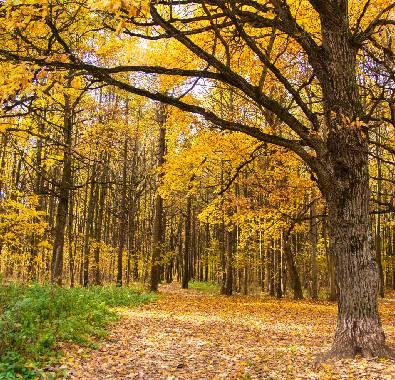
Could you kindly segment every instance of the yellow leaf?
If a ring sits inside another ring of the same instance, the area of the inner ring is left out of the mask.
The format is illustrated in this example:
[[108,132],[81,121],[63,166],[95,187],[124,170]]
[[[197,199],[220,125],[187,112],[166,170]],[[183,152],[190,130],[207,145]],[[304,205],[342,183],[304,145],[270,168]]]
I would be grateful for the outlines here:
[[82,85],[82,81],[80,77],[74,77],[72,81],[71,82],[71,87],[75,89],[81,89]]

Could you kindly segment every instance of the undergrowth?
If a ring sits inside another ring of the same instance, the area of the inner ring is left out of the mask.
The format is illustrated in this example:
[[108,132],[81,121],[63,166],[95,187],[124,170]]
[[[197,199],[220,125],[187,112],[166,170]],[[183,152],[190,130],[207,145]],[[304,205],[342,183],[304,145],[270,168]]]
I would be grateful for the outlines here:
[[134,306],[154,300],[154,294],[138,292],[129,288],[110,286],[68,289],[46,285],[38,285],[26,286],[18,284],[0,285],[0,380],[20,378],[27,379],[34,379],[41,378],[40,368],[50,365],[60,358],[59,342],[69,342],[76,343],[82,346],[95,346],[95,340],[103,338],[106,334],[108,325],[117,319],[117,312],[111,308],[117,307]]
[[192,289],[200,291],[207,294],[219,294],[219,285],[215,283],[211,282],[197,281],[192,281],[190,282],[189,283],[189,288]]

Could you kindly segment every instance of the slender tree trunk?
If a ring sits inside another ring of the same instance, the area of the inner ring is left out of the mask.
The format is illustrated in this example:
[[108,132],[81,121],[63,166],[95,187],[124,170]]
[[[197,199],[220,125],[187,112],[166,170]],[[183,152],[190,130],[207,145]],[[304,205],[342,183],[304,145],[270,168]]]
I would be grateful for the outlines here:
[[56,215],[55,236],[53,248],[51,271],[51,283],[60,285],[62,284],[63,266],[64,247],[66,223],[68,210],[69,198],[69,194],[72,183],[72,126],[73,122],[72,117],[72,112],[70,99],[68,95],[64,95],[65,102],[64,109],[64,119],[63,128],[64,142],[65,146],[64,151],[62,175],[61,181],[58,192],[58,203]]
[[83,286],[89,286],[89,277],[90,255],[90,243],[93,236],[94,218],[95,205],[97,204],[98,186],[96,184],[96,178],[97,164],[96,161],[93,165],[91,180],[90,191],[88,205],[85,227],[83,265]]
[[178,232],[179,230],[178,237],[177,260],[176,267],[177,265],[177,280],[178,282],[182,282],[183,272],[183,243],[182,234],[184,222],[183,224],[182,216],[181,218],[180,216]]
[[128,224],[127,229],[128,233],[127,240],[127,253],[126,274],[126,285],[128,286],[130,282],[131,276],[133,250],[134,236],[134,205],[132,201],[129,205],[128,218],[127,216]]
[[232,231],[227,231],[226,257],[226,279],[224,292],[221,294],[228,295],[232,295],[233,289],[233,255],[235,248],[235,243],[236,227],[233,227]]
[[205,240],[204,259],[204,281],[206,281],[207,283],[209,276],[209,250],[208,250],[210,246],[210,226],[208,222],[208,220],[205,224]]
[[[164,212],[163,199],[160,194],[156,194],[155,201],[155,207],[153,231],[153,245],[151,269],[150,290],[155,292],[158,290],[158,286],[160,279],[161,264],[160,262],[162,254],[162,245],[164,241],[163,231],[164,221]],[[158,167],[163,166],[166,149],[166,130],[165,125],[166,115],[164,106],[160,104],[160,108],[157,113],[157,120],[160,127],[159,134],[159,138],[157,160]],[[157,185],[158,186],[161,180],[161,174],[158,174]]]
[[243,269],[243,285],[242,289],[243,295],[248,295],[248,288],[249,276],[248,265],[246,262]]
[[128,151],[128,137],[125,137],[123,152],[123,160],[122,177],[121,198],[120,209],[119,232],[119,241],[117,257],[117,286],[122,286],[123,280],[123,253],[125,245],[126,240],[127,228],[127,218],[128,214],[127,207],[127,173]]
[[[220,294],[226,294],[226,284],[227,278],[226,280],[227,275],[226,270],[226,234],[225,217],[224,202],[224,198],[221,194],[221,201],[220,201],[222,217],[221,220],[219,239],[220,245],[220,257],[221,273]],[[225,185],[224,180],[224,175],[223,162],[221,159],[221,168],[220,181],[221,191],[223,191]],[[222,97],[221,99],[221,108],[222,106]]]
[[[8,139],[8,134],[9,133],[5,132],[2,135],[2,149],[1,153],[0,170],[0,223],[2,220],[1,221],[1,217],[3,213],[2,202],[4,195],[4,182],[3,178],[4,175],[7,156],[7,148],[9,137]],[[0,236],[0,256],[2,255],[3,245],[4,244],[1,235]]]
[[191,230],[191,224],[192,204],[192,200],[191,196],[187,196],[186,214],[185,221],[185,225],[184,248],[183,254],[182,277],[182,288],[187,289],[190,278],[189,277],[190,272],[189,269],[190,264],[190,260]]
[[138,279],[138,257],[136,239],[138,224],[137,216],[138,216],[139,199],[142,193],[137,190],[139,181],[138,175],[139,145],[139,123],[141,111],[140,106],[137,110],[137,117],[133,142],[133,150],[132,161],[130,171],[131,175],[131,198],[129,202],[128,229],[129,233],[128,240],[128,249],[127,272],[126,280],[128,285],[132,277],[134,280]]
[[[169,262],[167,263],[165,275],[166,283],[170,284],[173,280],[174,257],[173,255],[172,255]],[[173,253],[175,251],[176,247],[176,239],[173,228],[173,220],[171,224],[171,229],[169,243],[169,251]]]
[[196,254],[196,234],[195,227],[196,229],[195,216],[195,209],[193,204],[192,203],[191,218],[191,227],[190,248],[190,256],[189,254],[190,260],[189,268],[190,274],[189,272],[189,277],[190,281],[195,279],[195,274]]
[[297,270],[294,258],[292,252],[291,248],[290,233],[288,232],[283,234],[283,247],[284,257],[286,261],[289,276],[293,292],[293,299],[303,299],[303,292],[299,274]]
[[276,248],[275,241],[274,239],[271,239],[271,246],[268,252],[269,256],[268,267],[269,265],[269,271],[268,276],[269,276],[268,280],[269,292],[270,296],[275,296],[275,252]]
[[260,263],[259,267],[260,275],[260,287],[262,292],[266,291],[265,290],[265,264],[264,245],[264,241],[261,227],[260,226],[259,233],[259,263]]
[[275,264],[276,262],[275,269],[275,294],[276,298],[280,299],[283,295],[282,290],[282,255],[280,241],[277,241],[276,248],[275,246],[274,252]]
[[314,301],[318,299],[318,276],[317,255],[318,237],[318,233],[316,213],[316,206],[315,201],[313,201],[310,208],[310,231],[311,253],[311,297]]
[[105,201],[107,193],[107,185],[109,165],[109,158],[107,154],[104,159],[103,167],[103,171],[101,177],[100,195],[99,196],[98,211],[96,231],[96,241],[97,245],[94,252],[94,281],[95,285],[100,285],[101,281],[100,268],[100,260],[102,237],[103,223],[104,217],[105,205]]
[[140,203],[139,199],[137,199],[136,204],[136,209],[135,211],[136,219],[134,227],[134,243],[133,247],[134,251],[133,258],[133,280],[135,281],[139,279],[139,254],[138,247],[140,247],[139,241],[140,219],[139,215],[140,213]]
[[7,160],[7,148],[9,140],[9,137],[7,132],[3,132],[2,135],[1,148],[2,148],[1,152],[0,169],[0,199],[2,199],[4,195],[3,193],[4,187],[4,178],[5,168]]
[[[44,211],[44,206],[42,190],[43,190],[42,160],[43,140],[42,138],[37,138],[37,145],[35,165],[37,173],[35,181],[34,191],[38,198],[38,202],[37,211]],[[31,239],[31,246],[30,248],[31,252],[29,260],[28,274],[29,280],[38,279],[38,275],[37,260],[39,248],[38,245],[38,240],[34,232]],[[40,123],[38,127],[40,133],[43,133],[43,125]],[[39,222],[39,218],[35,216],[34,221],[35,223]]]
[[[80,255],[79,266],[79,282],[81,286],[84,286],[84,270],[85,252],[86,246],[85,248],[86,236],[86,226],[87,214],[89,198],[89,190],[90,188],[88,183],[85,187],[84,191],[83,202],[83,208],[82,217],[80,223],[79,233],[84,235],[84,246],[83,244],[82,254]],[[91,175],[90,170],[91,169],[90,165],[88,165],[87,170],[87,176],[89,179]]]
[[221,279],[221,283],[220,294],[226,294],[226,279],[227,275],[226,270],[226,235],[224,219],[224,213],[222,210],[222,220],[220,228],[220,254],[221,274],[222,274]]
[[72,192],[70,196],[69,217],[68,215],[68,251],[70,282],[70,286],[72,289],[75,285],[75,258],[73,254],[73,241],[74,239],[73,234],[74,212],[74,197]]

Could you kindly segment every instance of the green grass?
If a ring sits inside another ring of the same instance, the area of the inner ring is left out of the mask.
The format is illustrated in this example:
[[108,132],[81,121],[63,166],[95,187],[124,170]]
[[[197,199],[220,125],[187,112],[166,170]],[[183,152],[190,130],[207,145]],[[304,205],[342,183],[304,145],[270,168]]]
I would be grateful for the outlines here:
[[218,294],[220,290],[219,285],[215,283],[210,282],[196,281],[192,281],[190,282],[189,283],[189,288],[192,289],[200,291],[204,293],[211,294]]
[[94,346],[95,340],[105,337],[109,324],[117,319],[117,314],[113,307],[137,306],[142,303],[149,302],[156,298],[153,294],[138,292],[129,288],[110,286],[68,289],[46,285],[39,285],[25,286],[17,284],[0,285],[0,380],[20,378],[27,379],[41,378],[39,369],[55,361],[60,357],[58,342],[72,342],[84,346]]

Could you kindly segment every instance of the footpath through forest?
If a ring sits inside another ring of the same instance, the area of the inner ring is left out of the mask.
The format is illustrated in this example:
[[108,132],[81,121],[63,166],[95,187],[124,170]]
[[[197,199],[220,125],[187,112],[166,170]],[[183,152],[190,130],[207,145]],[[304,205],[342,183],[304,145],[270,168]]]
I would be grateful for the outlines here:
[[[180,290],[178,284],[161,286],[159,301],[133,309],[123,310],[121,320],[114,326],[107,340],[101,344],[97,350],[77,350],[66,355],[63,365],[68,367],[71,379],[83,380],[122,379],[279,379],[395,379],[395,363],[390,361],[357,359],[325,364],[314,370],[313,363],[317,354],[329,348],[336,321],[336,305],[322,302],[279,300],[241,296],[227,297],[202,293],[194,290]],[[395,347],[395,298],[389,298],[381,303],[381,312],[388,342],[391,346]]]

